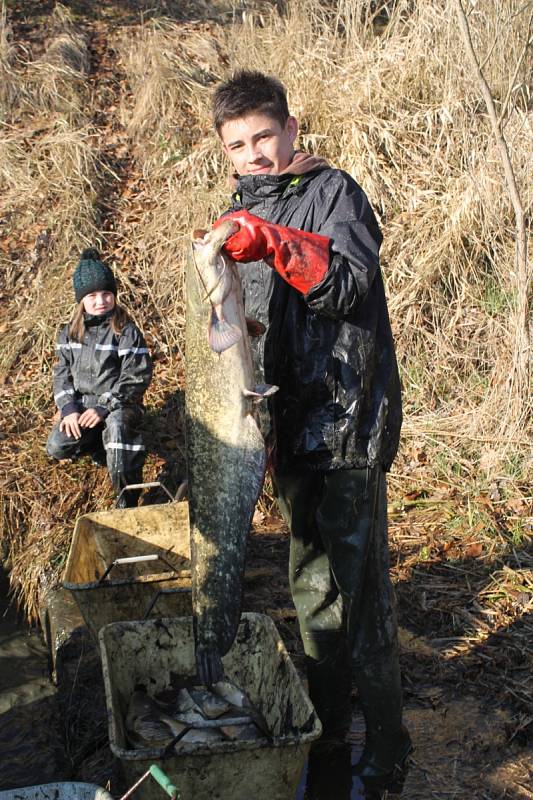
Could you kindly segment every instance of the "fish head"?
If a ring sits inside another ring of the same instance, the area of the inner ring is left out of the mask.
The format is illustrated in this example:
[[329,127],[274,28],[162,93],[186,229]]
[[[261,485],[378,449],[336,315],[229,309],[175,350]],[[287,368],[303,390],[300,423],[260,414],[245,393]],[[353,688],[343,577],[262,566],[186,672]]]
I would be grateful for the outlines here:
[[239,229],[239,225],[231,219],[223,222],[201,237],[195,235],[201,231],[196,231],[192,243],[194,259],[205,293],[205,299],[210,301],[214,305],[221,305],[231,290],[233,282],[230,259],[222,251],[225,241]]

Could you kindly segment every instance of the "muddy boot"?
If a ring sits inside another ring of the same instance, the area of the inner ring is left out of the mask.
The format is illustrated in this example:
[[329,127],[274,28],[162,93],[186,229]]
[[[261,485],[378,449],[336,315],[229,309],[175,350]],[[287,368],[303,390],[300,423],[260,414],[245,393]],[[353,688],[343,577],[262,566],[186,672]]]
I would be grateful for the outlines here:
[[91,452],[91,456],[92,462],[95,466],[106,466],[107,461],[106,460],[106,452],[103,447],[99,447]]
[[352,783],[350,752],[349,744],[343,744],[331,749],[327,753],[311,750],[308,762],[306,788],[303,800],[350,800],[351,795]]
[[413,749],[410,736],[402,721],[402,697],[400,673],[397,655],[394,651],[388,659],[366,665],[353,671],[366,726],[366,737],[364,750],[360,760],[353,770],[354,774],[358,775],[368,792],[382,792],[401,793],[408,769],[408,757]]
[[309,695],[322,724],[323,732],[321,738],[311,746],[314,752],[326,752],[337,747],[344,742],[351,725],[351,663],[343,633],[322,632],[316,635],[320,643],[315,640],[316,658],[307,656],[306,661]]

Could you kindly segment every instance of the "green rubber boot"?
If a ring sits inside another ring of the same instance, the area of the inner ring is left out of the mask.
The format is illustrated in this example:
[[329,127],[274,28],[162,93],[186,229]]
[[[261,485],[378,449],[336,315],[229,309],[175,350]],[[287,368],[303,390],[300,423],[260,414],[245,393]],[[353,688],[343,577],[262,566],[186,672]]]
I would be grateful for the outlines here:
[[343,744],[351,725],[351,664],[344,635],[330,633],[327,637],[322,633],[319,651],[319,658],[306,657],[309,695],[323,727],[322,737],[312,746],[315,752],[327,752]]
[[364,750],[360,760],[353,770],[368,790],[379,792],[387,791],[398,794],[402,791],[408,768],[408,757],[413,750],[411,739],[408,730],[402,723],[402,696],[399,663],[397,653],[393,652],[390,657],[355,669],[354,676],[366,725],[366,737]]

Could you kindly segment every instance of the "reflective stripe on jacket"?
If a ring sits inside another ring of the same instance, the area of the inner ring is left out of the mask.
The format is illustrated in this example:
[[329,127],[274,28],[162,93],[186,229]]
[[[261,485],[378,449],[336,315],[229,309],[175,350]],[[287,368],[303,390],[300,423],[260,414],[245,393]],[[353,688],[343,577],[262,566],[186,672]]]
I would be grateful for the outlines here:
[[100,407],[109,413],[121,407],[142,404],[143,396],[150,382],[152,373],[152,361],[142,334],[133,322],[127,322],[119,335],[113,333],[109,314],[98,317],[86,316],[85,323],[86,328],[83,343],[71,340],[69,336],[69,325],[65,325],[60,331],[56,347],[58,360],[54,369],[54,399],[61,412],[66,406],[76,405],[69,410]]

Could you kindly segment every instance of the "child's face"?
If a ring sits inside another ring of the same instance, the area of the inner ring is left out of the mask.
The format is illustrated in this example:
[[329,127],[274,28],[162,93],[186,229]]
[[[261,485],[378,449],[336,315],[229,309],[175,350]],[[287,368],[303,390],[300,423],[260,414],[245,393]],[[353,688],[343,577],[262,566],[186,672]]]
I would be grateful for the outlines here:
[[291,162],[294,154],[294,143],[298,130],[297,120],[290,116],[283,127],[275,118],[263,113],[250,113],[241,118],[230,120],[222,125],[220,135],[224,150],[230,159],[238,175],[261,174],[271,174],[276,175],[283,171]]
[[89,314],[98,316],[106,313],[112,310],[115,305],[115,297],[113,293],[108,291],[97,291],[86,295],[82,300],[85,312]]

